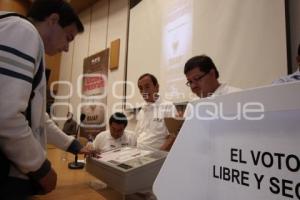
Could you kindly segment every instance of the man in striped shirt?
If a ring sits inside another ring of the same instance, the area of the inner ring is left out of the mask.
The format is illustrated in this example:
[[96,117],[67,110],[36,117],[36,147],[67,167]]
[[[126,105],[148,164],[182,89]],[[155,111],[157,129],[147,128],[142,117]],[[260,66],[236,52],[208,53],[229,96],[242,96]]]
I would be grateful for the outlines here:
[[18,15],[14,13],[0,12],[0,123],[0,153],[10,161],[8,177],[0,179],[0,199],[25,199],[29,196],[39,193],[45,194],[51,191],[55,188],[57,180],[57,176],[46,156],[46,144],[50,143],[60,148],[73,153],[85,153],[88,151],[82,147],[79,142],[72,137],[65,134],[51,121],[45,111],[46,91],[46,87],[44,53],[51,55],[64,51],[68,51],[69,44],[75,37],[79,33],[83,32],[84,28],[79,18],[69,4],[62,0],[35,0],[32,5],[27,18]]

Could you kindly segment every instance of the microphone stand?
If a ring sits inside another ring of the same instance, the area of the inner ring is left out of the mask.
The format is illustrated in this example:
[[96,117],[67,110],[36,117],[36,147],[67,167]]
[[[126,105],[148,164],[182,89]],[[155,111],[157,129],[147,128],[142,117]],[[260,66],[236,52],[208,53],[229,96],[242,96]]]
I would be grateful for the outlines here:
[[[76,152],[75,156],[75,160],[74,162],[70,162],[68,165],[68,168],[71,169],[83,169],[85,165],[86,164],[82,162],[78,162],[78,155]],[[80,124],[82,123],[80,123],[77,128],[76,134],[75,138],[78,139],[78,134],[80,130]]]

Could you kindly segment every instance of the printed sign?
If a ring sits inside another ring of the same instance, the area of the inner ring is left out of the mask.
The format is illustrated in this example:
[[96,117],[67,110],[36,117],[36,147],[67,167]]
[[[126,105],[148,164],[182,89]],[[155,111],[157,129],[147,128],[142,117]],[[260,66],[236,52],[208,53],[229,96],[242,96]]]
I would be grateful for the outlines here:
[[200,100],[191,104],[195,114],[186,120],[154,184],[154,191],[159,200],[180,200],[184,199],[195,200],[203,199],[224,200],[267,200],[300,199],[300,128],[299,124],[300,114],[300,92],[300,82],[278,85],[254,89],[208,99]]
[[81,136],[88,137],[94,137],[101,131],[105,130],[105,121],[107,102],[107,84],[108,64],[109,48],[84,59],[84,66],[82,80],[82,108],[81,113],[85,115],[85,118],[82,124],[81,129]]

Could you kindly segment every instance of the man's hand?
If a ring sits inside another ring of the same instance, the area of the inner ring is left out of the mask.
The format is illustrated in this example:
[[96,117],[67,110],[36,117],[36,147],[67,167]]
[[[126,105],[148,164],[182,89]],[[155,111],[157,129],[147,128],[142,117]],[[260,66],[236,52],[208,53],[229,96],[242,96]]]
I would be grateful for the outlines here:
[[175,134],[170,134],[166,136],[166,139],[164,143],[160,148],[160,150],[166,151],[170,151],[171,148],[174,142],[175,142],[176,136]]
[[95,150],[89,146],[84,146],[83,149],[82,147],[78,153],[80,154],[84,154],[85,157],[96,157],[99,153],[100,155],[100,152],[96,150]]
[[50,192],[55,189],[57,182],[57,175],[53,168],[51,168],[51,169],[46,176],[45,176],[38,181],[39,184],[42,190],[42,194],[43,193],[45,194]]

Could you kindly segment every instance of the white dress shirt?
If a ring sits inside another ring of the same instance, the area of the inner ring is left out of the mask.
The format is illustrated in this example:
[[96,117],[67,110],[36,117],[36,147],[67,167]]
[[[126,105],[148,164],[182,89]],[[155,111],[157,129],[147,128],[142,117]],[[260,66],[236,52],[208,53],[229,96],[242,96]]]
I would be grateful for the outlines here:
[[282,77],[277,80],[273,81],[273,84],[278,84],[283,83],[296,81],[300,81],[300,70],[298,69],[297,71],[292,74],[285,76]]
[[[222,83],[215,91],[211,96],[205,98],[213,98],[213,97],[227,94],[240,91],[242,90],[240,88],[236,88],[228,85],[226,83]],[[193,114],[192,107],[191,103],[188,103],[184,113],[184,118],[188,118],[192,117]],[[199,101],[200,98],[199,97],[192,100],[193,101]],[[204,97],[203,99],[205,99]]]
[[123,134],[120,138],[116,139],[112,137],[110,131],[108,130],[105,131],[98,134],[93,142],[93,147],[95,150],[99,150],[101,152],[109,151],[114,149],[126,146],[136,146],[136,139],[133,133],[125,130]]
[[166,117],[175,117],[177,112],[175,107],[172,102],[165,101],[160,98],[158,98],[156,102],[152,103],[148,103],[142,106],[142,108],[139,112],[137,118],[138,122],[135,131],[137,139],[137,147],[142,149],[151,150],[159,150],[166,140],[166,138],[169,133],[165,124],[164,119]]

